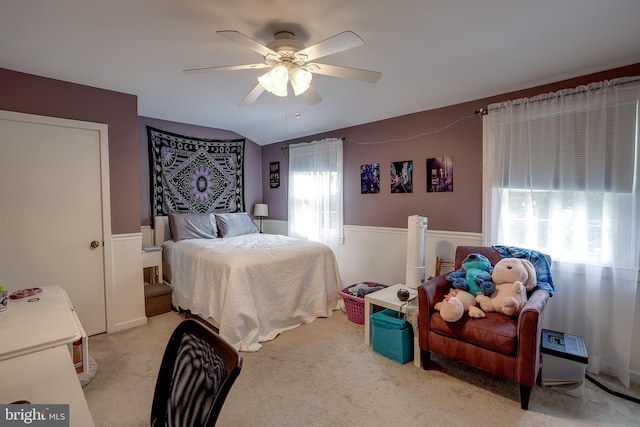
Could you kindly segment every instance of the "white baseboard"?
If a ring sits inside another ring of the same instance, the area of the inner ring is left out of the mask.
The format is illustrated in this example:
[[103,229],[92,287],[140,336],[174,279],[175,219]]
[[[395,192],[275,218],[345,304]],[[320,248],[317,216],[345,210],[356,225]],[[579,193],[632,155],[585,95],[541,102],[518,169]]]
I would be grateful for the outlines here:
[[145,315],[145,317],[133,319],[128,320],[128,321],[115,324],[113,331],[109,331],[109,333],[114,332],[116,332],[143,325],[147,324],[147,318]]

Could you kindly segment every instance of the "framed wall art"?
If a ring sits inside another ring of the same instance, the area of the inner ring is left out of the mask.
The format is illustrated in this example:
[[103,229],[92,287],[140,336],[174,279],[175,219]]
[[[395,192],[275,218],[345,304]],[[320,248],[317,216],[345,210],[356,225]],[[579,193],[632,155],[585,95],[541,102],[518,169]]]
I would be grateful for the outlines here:
[[280,185],[280,165],[278,161],[274,162],[270,162],[270,171],[269,176],[270,188],[278,188]]
[[371,164],[366,164],[361,166],[360,174],[361,178],[361,194],[376,194],[380,192],[380,172],[378,163]]
[[430,158],[426,160],[427,176],[427,192],[453,192],[453,156],[444,156],[442,157]]
[[413,168],[413,161],[401,161],[397,162],[392,162],[390,166],[391,193],[413,193],[413,180],[412,176]]

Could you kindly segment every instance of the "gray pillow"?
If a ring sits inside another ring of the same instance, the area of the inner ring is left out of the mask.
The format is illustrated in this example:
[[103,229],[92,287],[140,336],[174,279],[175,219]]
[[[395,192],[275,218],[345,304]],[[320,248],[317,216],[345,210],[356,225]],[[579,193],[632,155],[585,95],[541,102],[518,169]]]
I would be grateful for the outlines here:
[[173,240],[178,241],[188,239],[212,239],[218,237],[217,227],[214,214],[212,213],[205,214],[197,213],[169,213],[169,226]]
[[247,213],[228,213],[224,214],[215,214],[218,230],[220,237],[230,237],[248,234],[259,233],[259,230],[251,218]]

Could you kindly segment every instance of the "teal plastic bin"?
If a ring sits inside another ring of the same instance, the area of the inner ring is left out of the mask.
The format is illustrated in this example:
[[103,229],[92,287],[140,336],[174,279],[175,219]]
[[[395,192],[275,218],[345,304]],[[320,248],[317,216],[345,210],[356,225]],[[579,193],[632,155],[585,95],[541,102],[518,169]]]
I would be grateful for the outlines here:
[[371,315],[371,338],[374,352],[390,359],[398,363],[403,364],[411,360],[413,356],[413,329],[410,323],[399,318],[399,313],[390,309],[384,309]]

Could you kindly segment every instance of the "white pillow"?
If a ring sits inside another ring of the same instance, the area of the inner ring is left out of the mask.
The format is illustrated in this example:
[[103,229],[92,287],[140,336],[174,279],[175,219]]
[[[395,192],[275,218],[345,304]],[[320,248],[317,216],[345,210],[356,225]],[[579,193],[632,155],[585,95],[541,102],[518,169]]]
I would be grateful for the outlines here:
[[218,232],[215,217],[213,213],[204,214],[198,213],[169,213],[169,223],[172,239],[178,241],[188,239],[213,239],[218,237]]
[[250,216],[246,213],[227,213],[223,214],[215,214],[218,231],[220,237],[230,237],[248,234],[259,233],[259,229],[255,224]]

